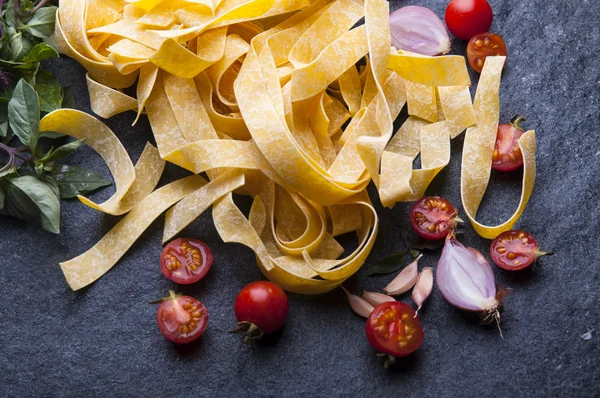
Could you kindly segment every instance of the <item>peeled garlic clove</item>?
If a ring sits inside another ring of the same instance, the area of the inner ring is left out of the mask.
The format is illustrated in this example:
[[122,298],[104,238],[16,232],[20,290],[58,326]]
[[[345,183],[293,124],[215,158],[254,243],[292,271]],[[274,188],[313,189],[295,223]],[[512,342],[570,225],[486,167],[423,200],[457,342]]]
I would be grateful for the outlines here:
[[351,307],[355,313],[367,319],[371,313],[374,309],[374,306],[372,305],[364,299],[356,295],[350,293],[342,286],[341,286],[346,294]]
[[394,298],[384,294],[374,292],[370,292],[366,291],[363,294],[363,298],[368,302],[375,307],[385,302],[393,302],[397,301]]
[[416,312],[415,317],[425,301],[427,300],[432,291],[433,283],[433,268],[429,267],[425,267],[421,272],[418,277],[414,288],[413,287],[412,296],[413,300],[418,307]]
[[411,289],[415,284],[417,280],[418,274],[418,261],[423,255],[421,254],[410,264],[399,273],[384,289],[384,293],[388,295],[399,295]]

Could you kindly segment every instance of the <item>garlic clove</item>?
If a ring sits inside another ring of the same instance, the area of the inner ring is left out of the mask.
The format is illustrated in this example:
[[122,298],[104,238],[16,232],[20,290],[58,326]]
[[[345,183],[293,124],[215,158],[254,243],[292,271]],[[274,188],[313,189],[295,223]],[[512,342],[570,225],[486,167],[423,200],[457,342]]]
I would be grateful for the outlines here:
[[346,294],[351,307],[355,313],[367,319],[371,313],[374,309],[374,306],[372,305],[364,299],[356,295],[349,293],[342,285],[341,287]]
[[418,307],[414,317],[416,317],[418,312],[421,308],[423,304],[428,298],[432,292],[433,284],[433,268],[429,267],[425,267],[421,272],[418,277],[414,289],[413,287],[412,296],[413,300]]
[[375,307],[385,302],[393,302],[397,301],[394,298],[384,294],[374,292],[370,292],[366,291],[363,294],[363,298],[368,302]]
[[384,289],[384,293],[391,296],[395,295],[399,295],[406,292],[412,288],[415,284],[418,276],[418,262],[422,255],[421,254],[410,264],[399,273]]

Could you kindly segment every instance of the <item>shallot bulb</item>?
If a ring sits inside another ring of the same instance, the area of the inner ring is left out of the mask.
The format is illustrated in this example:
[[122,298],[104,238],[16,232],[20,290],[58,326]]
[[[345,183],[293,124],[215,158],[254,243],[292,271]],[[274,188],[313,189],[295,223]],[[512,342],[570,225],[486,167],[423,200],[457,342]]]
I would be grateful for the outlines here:
[[447,54],[450,50],[450,40],[448,34],[444,25],[440,19],[434,12],[427,8],[418,6],[406,6],[396,11],[390,15],[390,27],[392,39],[392,43],[397,49],[409,51],[415,53],[432,56],[440,54]]
[[454,306],[461,309],[481,313],[483,323],[490,323],[494,321],[499,325],[502,308],[501,299],[504,293],[504,289],[498,289],[496,285],[494,275],[489,264],[482,254],[473,248],[466,248],[456,240],[454,231],[451,231],[446,240],[437,268],[436,278],[437,284],[445,299]]

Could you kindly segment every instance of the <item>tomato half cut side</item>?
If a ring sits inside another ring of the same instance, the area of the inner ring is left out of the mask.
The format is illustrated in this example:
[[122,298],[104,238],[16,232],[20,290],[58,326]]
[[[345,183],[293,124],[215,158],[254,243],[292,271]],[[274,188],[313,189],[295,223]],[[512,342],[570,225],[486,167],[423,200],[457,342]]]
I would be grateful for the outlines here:
[[170,296],[161,300],[162,302],[157,312],[157,324],[162,334],[170,341],[174,343],[181,344],[189,343],[199,338],[204,332],[208,324],[208,311],[204,305],[193,297],[178,295],[171,291],[169,291]]
[[205,243],[199,240],[184,238],[180,238],[171,242],[163,249],[160,259],[161,272],[169,279],[180,284],[192,284],[202,279],[207,273],[211,267],[214,259],[213,253]]
[[430,197],[425,197],[415,203],[412,207],[409,213],[409,219],[412,227],[417,234],[425,239],[436,240],[444,238],[448,233],[456,221],[457,212],[453,205],[447,200],[438,196],[432,196]]
[[495,264],[504,269],[510,271],[517,271],[522,270],[530,266],[538,257],[552,254],[552,252],[541,252],[535,238],[530,234],[521,230],[511,230],[502,233],[495,238],[490,247],[490,255]]
[[366,335],[369,342],[377,351],[396,357],[404,357],[416,351],[421,345],[424,337],[424,333],[418,317],[410,306],[400,302],[385,302],[376,307],[372,312],[369,317],[366,324]]
[[519,143],[519,139],[524,133],[519,124],[527,119],[517,115],[511,120],[509,124],[505,124],[499,125],[497,135],[494,151],[492,157],[492,169],[503,172],[508,172],[513,171],[521,167],[524,163],[523,156]]
[[475,36],[469,41],[467,48],[467,56],[469,64],[474,71],[481,73],[486,59],[489,56],[507,56],[507,50],[506,45],[502,37],[494,33],[486,32],[487,33],[482,33]]

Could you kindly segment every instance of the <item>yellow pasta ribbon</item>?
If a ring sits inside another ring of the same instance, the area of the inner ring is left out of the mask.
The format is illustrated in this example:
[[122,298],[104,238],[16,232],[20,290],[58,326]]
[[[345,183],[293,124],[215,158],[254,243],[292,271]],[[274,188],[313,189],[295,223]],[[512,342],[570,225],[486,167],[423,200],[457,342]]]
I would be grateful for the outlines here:
[[[520,142],[525,158],[524,196],[516,216],[500,227],[481,227],[471,216],[475,215],[489,175],[488,157],[497,125],[497,60],[485,66],[474,107],[469,94],[470,81],[463,56],[426,57],[405,52],[390,52],[389,3],[383,0],[132,0],[125,1],[73,0],[61,2],[57,17],[56,38],[61,51],[86,67],[92,110],[105,119],[129,109],[148,116],[157,147],[147,146],[135,167],[116,136],[101,121],[77,111],[57,111],[45,116],[40,126],[84,139],[104,158],[116,182],[117,192],[102,205],[80,197],[84,204],[113,215],[129,213],[89,251],[60,265],[73,290],[90,284],[111,269],[153,220],[166,211],[163,242],[169,241],[211,206],[214,225],[224,241],[241,243],[255,252],[258,266],[267,277],[290,292],[316,294],[334,289],[357,271],[367,259],[377,237],[379,220],[365,188],[373,181],[385,206],[421,198],[430,182],[450,161],[450,140],[468,129],[463,160],[463,204],[478,233],[489,236],[516,220],[531,193],[535,143],[533,133],[525,133]],[[193,175],[154,191],[166,160],[196,174],[206,172],[209,180]],[[233,202],[233,193],[251,196],[253,205],[247,218]],[[346,257],[337,236],[355,232],[357,244]],[[393,123],[407,103],[410,116],[394,136]],[[121,91],[137,81],[135,99]],[[413,170],[413,159],[421,155],[421,169]],[[365,25],[355,26],[364,17]]]
[[529,131],[522,135],[519,142],[524,161],[522,192],[519,204],[513,215],[505,222],[496,226],[487,226],[475,221],[476,214],[487,187],[491,172],[492,156],[495,144],[500,110],[499,90],[501,74],[506,57],[497,56],[486,58],[475,98],[474,105],[477,118],[477,125],[468,129],[465,138],[463,150],[461,180],[461,195],[464,209],[476,232],[484,238],[493,239],[499,234],[512,228],[522,213],[532,193],[535,182],[536,168],[535,159],[536,143],[534,131]]

